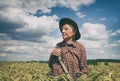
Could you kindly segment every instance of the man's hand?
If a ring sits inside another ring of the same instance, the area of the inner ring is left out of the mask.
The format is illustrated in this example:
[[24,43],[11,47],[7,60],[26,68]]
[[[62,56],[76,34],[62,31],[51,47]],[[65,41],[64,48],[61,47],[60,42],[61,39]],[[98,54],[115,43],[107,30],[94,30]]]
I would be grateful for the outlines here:
[[60,54],[60,49],[59,48],[55,48],[53,49],[51,54],[57,56],[61,55]]

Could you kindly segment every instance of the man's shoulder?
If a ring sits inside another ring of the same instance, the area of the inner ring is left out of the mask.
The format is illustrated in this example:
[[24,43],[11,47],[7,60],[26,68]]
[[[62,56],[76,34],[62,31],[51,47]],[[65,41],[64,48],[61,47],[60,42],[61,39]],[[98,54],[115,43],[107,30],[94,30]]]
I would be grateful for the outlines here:
[[78,46],[83,49],[85,49],[85,46],[80,42],[76,42],[77,46]]

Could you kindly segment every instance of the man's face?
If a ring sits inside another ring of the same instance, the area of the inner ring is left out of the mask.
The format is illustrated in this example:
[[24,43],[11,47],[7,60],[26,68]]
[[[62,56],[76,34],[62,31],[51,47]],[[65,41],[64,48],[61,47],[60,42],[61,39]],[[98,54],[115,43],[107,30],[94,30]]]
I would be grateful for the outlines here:
[[73,39],[73,38],[75,34],[75,30],[74,32],[72,28],[69,24],[65,24],[64,26],[63,24],[62,31],[62,38],[65,39]]

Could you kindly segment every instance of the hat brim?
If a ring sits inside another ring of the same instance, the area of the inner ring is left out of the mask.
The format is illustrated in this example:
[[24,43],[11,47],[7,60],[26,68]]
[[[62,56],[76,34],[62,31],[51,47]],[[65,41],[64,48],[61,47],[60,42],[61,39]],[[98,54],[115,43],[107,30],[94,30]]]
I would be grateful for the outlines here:
[[63,25],[67,24],[71,24],[74,28],[76,30],[75,39],[76,40],[80,39],[81,35],[79,31],[79,30],[78,26],[76,22],[69,18],[62,18],[59,22],[59,27],[61,32],[62,30]]

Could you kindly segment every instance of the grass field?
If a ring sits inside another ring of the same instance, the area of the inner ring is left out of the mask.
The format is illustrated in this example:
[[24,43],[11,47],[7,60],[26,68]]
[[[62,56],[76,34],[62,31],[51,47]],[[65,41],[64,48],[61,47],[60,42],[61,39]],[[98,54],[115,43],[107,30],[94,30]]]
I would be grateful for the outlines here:
[[[54,77],[51,75],[50,74],[50,68],[48,67],[48,63],[46,62],[39,62],[34,61],[30,62],[0,62],[0,81],[69,81],[69,79],[64,75],[59,76],[61,77]],[[118,62],[104,61],[99,61],[93,60],[95,61],[91,60],[93,61],[88,61],[89,74],[87,79],[82,79],[80,76],[77,81],[120,81],[120,62],[116,61]]]

